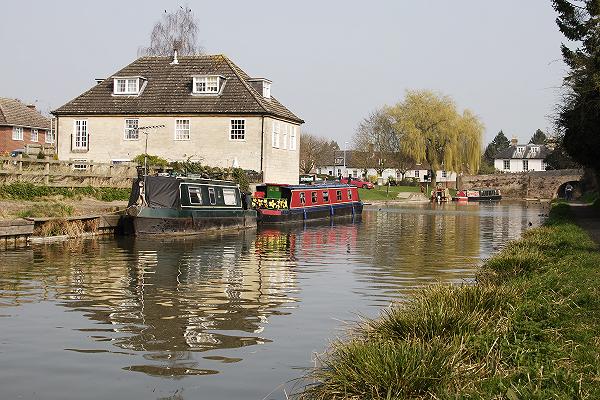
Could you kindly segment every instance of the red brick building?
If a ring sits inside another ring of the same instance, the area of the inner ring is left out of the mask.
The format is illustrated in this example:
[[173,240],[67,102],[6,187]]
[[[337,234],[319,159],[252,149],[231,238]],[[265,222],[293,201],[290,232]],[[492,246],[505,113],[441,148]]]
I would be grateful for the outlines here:
[[35,106],[23,104],[19,100],[4,98],[0,98],[0,155],[10,154],[12,151],[29,147],[33,149],[39,148],[40,149],[51,147],[53,148],[55,139],[50,131],[50,119],[44,116],[35,109]]

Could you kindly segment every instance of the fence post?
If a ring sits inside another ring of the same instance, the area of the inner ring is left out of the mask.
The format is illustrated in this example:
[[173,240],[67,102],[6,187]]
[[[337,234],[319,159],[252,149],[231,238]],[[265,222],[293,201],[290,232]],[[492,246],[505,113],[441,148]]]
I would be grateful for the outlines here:
[[50,165],[49,161],[46,160],[44,167],[44,183],[47,187],[49,185],[49,181]]

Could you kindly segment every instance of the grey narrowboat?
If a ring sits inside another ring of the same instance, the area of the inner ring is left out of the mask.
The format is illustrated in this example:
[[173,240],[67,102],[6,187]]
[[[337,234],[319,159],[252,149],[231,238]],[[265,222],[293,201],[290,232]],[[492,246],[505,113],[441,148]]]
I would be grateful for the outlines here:
[[256,227],[256,211],[247,208],[241,190],[235,182],[188,177],[152,176],[142,176],[135,180],[132,187],[132,191],[124,221],[123,231],[127,234],[192,234],[205,231],[229,229],[240,229]]

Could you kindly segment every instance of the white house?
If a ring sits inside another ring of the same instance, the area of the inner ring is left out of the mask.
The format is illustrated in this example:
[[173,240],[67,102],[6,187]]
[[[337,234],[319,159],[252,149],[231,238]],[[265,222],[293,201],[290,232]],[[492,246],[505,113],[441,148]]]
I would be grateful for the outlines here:
[[539,171],[546,171],[546,165],[544,160],[550,152],[548,148],[544,145],[532,144],[517,144],[514,139],[510,147],[499,152],[494,158],[494,165],[495,169],[504,172],[512,173],[516,172]]
[[300,128],[303,121],[271,95],[271,81],[264,78],[252,78],[224,55],[179,56],[175,53],[173,57],[141,57],[108,78],[99,80],[95,86],[53,112],[57,120],[57,146],[59,159],[64,160],[118,163],[127,162],[144,153],[147,139],[147,153],[172,161],[190,160],[216,167],[235,167],[262,172],[264,181],[291,184],[298,183]]
[[[341,151],[335,151],[333,163],[331,165],[317,166],[316,169],[318,174],[324,174],[337,177],[340,176],[349,176],[366,179],[370,176],[378,176],[377,170],[371,166],[367,168],[361,167],[359,161],[364,159],[357,151],[353,150]],[[403,174],[405,179],[417,178],[419,182],[424,183],[432,179],[424,180],[429,173],[429,166],[424,163],[422,164],[415,164]],[[457,176],[456,172],[440,170],[436,172],[436,182],[448,182],[455,183]],[[403,179],[402,174],[397,168],[385,168],[381,175],[385,183],[391,177],[397,180]]]

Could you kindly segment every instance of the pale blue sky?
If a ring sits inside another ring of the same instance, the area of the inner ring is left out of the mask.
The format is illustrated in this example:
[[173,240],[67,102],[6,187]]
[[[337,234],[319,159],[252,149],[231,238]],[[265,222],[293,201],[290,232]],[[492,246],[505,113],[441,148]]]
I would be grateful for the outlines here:
[[[486,125],[486,143],[502,128],[508,137],[515,135],[525,142],[537,128],[551,130],[550,117],[558,100],[559,88],[566,68],[561,60],[559,45],[563,39],[554,22],[556,16],[548,0],[490,0],[300,1],[232,1],[212,2],[191,0],[187,2],[199,19],[201,42],[207,53],[224,53],[251,75],[270,78],[273,82],[272,94],[307,122],[303,131],[335,139],[341,144],[351,140],[358,122],[375,108],[401,100],[406,89],[433,89],[453,97],[460,108],[471,108]],[[165,9],[173,9],[183,2],[159,0],[133,1],[3,1],[1,6],[0,43],[0,95],[37,103],[42,110],[54,109],[91,87],[95,78],[108,76],[135,59],[139,45],[147,45],[150,30]]]

